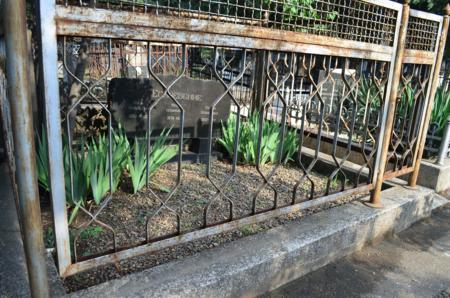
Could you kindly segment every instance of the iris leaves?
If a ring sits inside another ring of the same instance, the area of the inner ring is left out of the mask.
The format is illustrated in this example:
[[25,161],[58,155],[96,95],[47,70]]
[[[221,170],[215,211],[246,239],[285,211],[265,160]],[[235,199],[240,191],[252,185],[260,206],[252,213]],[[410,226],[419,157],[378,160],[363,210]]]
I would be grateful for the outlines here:
[[[264,120],[262,128],[260,164],[275,163],[286,163],[292,159],[293,155],[297,152],[299,143],[296,131],[292,129],[286,129],[281,156],[280,151],[282,131],[280,123]],[[253,113],[246,121],[242,123],[239,131],[238,160],[243,163],[253,165],[257,163],[258,151],[258,145],[260,122],[260,117],[258,113]],[[236,130],[236,115],[231,115],[226,123],[222,123],[222,138],[218,138],[218,143],[225,149],[230,157],[233,156]]]
[[[146,142],[135,139],[132,150],[129,141],[123,128],[119,124],[119,128],[111,131],[111,144],[109,144],[109,137],[105,134],[87,139],[83,135],[76,144],[69,145],[65,138],[63,144],[63,157],[66,195],[68,207],[71,211],[69,218],[69,225],[75,219],[78,211],[82,207],[100,204],[105,198],[116,191],[122,179],[123,174],[128,170],[132,181],[134,193],[143,188],[146,180],[147,162],[147,153]],[[150,153],[149,174],[154,174],[158,168],[172,159],[178,152],[178,147],[166,144],[171,130],[165,130],[155,140]],[[46,134],[43,128],[41,133],[35,132],[37,159],[37,171],[39,184],[44,191],[49,191],[50,187],[48,161],[49,159]],[[109,176],[112,171],[112,177]]]

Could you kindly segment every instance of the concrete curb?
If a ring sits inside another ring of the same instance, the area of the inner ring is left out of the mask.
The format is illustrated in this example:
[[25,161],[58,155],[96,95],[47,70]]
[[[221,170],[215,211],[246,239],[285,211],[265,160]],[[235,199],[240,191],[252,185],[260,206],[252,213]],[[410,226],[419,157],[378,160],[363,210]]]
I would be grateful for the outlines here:
[[191,257],[159,266],[71,294],[70,297],[217,297],[255,296],[276,288],[321,267],[358,249],[371,242],[379,240],[389,233],[402,231],[418,220],[430,216],[432,210],[448,203],[446,199],[435,194],[432,190],[421,188],[410,189],[406,187],[399,186],[383,191],[384,209],[371,209],[358,202],[352,203],[331,209],[306,217],[299,221],[229,243],[217,248],[199,253]]
[[[417,184],[428,188],[433,189],[437,192],[442,192],[450,189],[450,159],[445,159],[444,165],[439,165],[432,162],[426,160],[422,161],[418,178]],[[403,177],[403,179],[408,180],[408,176]]]

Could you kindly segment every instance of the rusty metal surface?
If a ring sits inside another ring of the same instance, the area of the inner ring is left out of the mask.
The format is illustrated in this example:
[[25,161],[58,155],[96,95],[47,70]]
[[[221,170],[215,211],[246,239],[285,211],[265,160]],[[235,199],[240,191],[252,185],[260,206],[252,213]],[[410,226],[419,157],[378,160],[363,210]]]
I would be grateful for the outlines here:
[[[438,51],[438,47],[435,46],[437,37],[441,35],[443,17],[412,10],[411,11],[408,26],[408,35],[406,43],[406,47],[401,74],[401,80],[398,97],[394,114],[394,126],[392,132],[386,166],[391,178],[403,175],[405,171],[413,167],[416,161],[419,147],[418,145],[425,121],[425,113],[430,101],[431,89],[431,85],[436,65],[436,60]],[[420,43],[416,41],[420,39]]]
[[392,129],[390,134],[389,153],[387,154],[385,171],[390,174],[383,176],[388,179],[400,176],[411,172],[410,169],[415,165],[419,148],[418,144],[421,136],[425,119],[425,113],[430,103],[431,91],[431,83],[434,76],[435,66],[438,49],[437,45],[437,37],[441,34],[443,18],[439,16],[414,10],[410,10],[410,15],[408,19],[406,43],[403,58],[403,63],[400,73],[400,83],[395,106],[392,111],[393,117],[393,122]]
[[219,26],[211,21],[203,20],[181,19],[169,16],[160,16],[156,17],[143,13],[72,7],[57,6],[57,35],[70,35],[91,37],[114,38],[195,44],[225,46],[233,47],[245,44],[247,48],[286,51],[361,58],[385,61],[390,61],[392,54],[392,46],[371,44],[358,41],[344,41],[335,37],[317,36],[300,32],[293,32],[248,26],[239,24],[232,24],[224,23]]
[[5,33],[6,52],[8,58],[6,62],[6,73],[8,81],[8,95],[10,100],[16,171],[16,178],[22,223],[24,245],[31,291],[33,297],[49,297],[45,255],[44,248],[36,170],[36,166],[32,110],[30,101],[31,95],[29,83],[28,54],[25,7],[25,1],[19,0],[17,1],[4,1],[2,14]]
[[[378,170],[380,166],[382,150],[378,149],[383,145],[385,134],[383,133],[386,128],[387,119],[388,115],[389,100],[385,100],[383,105],[379,107],[383,109],[381,117],[380,132],[378,136],[378,148],[377,152],[374,166],[373,181],[377,181],[379,175],[382,175]],[[400,33],[402,26],[403,16],[403,10],[404,9],[400,8],[396,26],[395,39],[393,46],[393,53],[391,56],[390,64],[391,66],[387,86],[387,90],[391,90],[394,79],[396,75],[396,70],[394,66],[397,60],[397,55],[393,54],[398,52],[398,49],[400,41]]]
[[[421,164],[422,157],[425,145],[427,133],[428,129],[434,102],[434,98],[439,84],[439,75],[440,71],[439,67],[435,67],[434,70],[430,89],[429,100],[428,104],[426,108],[426,112],[422,126],[422,130],[419,139],[419,143],[417,148],[417,152],[414,166],[414,170],[409,180],[409,185],[413,187],[416,186],[417,181]],[[445,11],[445,16],[442,25],[442,30],[439,41],[438,46],[438,52],[436,57],[436,61],[435,65],[442,65],[448,33],[448,30],[450,22],[450,4],[446,6]]]
[[404,56],[403,63],[408,64],[425,64],[432,65],[435,63],[435,59],[436,55],[435,52],[424,51],[407,49],[405,52]]
[[401,26],[398,40],[399,40],[397,49],[395,65],[393,65],[394,71],[394,75],[388,99],[389,103],[386,112],[387,115],[386,124],[382,132],[383,136],[383,142],[381,146],[381,153],[379,167],[377,170],[377,174],[374,188],[371,198],[371,204],[376,205],[381,205],[381,191],[384,180],[384,176],[386,165],[389,146],[391,140],[394,118],[394,113],[396,106],[399,86],[400,84],[402,66],[406,41],[410,8],[408,4],[404,4],[403,8]]
[[[165,1],[157,0],[152,2],[108,1],[94,2],[94,7],[112,10],[126,10],[136,12],[141,12],[151,15],[172,15],[178,18],[188,18],[196,20],[205,19],[223,23],[237,23],[246,24],[256,27],[266,27],[285,31],[304,32],[320,36],[338,37],[342,39],[360,41],[374,44],[393,45],[397,14],[401,7],[393,1],[387,6],[388,1],[380,1],[348,0],[344,2],[335,0],[317,0],[306,3],[281,0],[262,1],[258,2],[219,0],[186,1],[180,0]],[[83,1],[58,1],[59,4],[83,6]]]
[[400,170],[394,171],[386,171],[384,175],[384,180],[388,180],[402,176],[413,172],[414,168],[412,167],[408,167]]
[[[332,192],[338,192],[344,195],[349,188],[359,189],[361,185],[370,185],[376,154],[380,112],[375,108],[376,102],[384,102],[390,68],[388,63],[360,59],[266,51],[262,57],[264,67],[258,67],[259,71],[264,73],[267,87],[260,91],[261,102],[257,107],[258,113],[266,119],[279,122],[285,126],[280,129],[286,131],[288,123],[292,125],[296,121],[300,135],[320,140],[327,129],[333,148],[333,169],[326,173],[326,193],[317,192],[313,184],[308,187],[307,194],[299,193],[298,187],[310,180],[316,165],[319,161],[320,146],[315,146],[314,151],[316,155],[311,163],[304,162],[304,152],[299,152],[296,163],[300,165],[299,171],[300,175],[292,192],[289,204],[293,205],[302,200],[315,200]],[[102,50],[105,60],[96,55],[96,61],[105,61],[102,72],[89,68],[87,75],[97,74],[98,78],[88,82],[77,77],[70,69],[67,62],[78,39],[63,37],[60,41],[63,59],[63,71],[70,77],[84,85],[85,89],[68,107],[66,113],[68,137],[73,140],[69,116],[73,110],[81,105],[98,104],[108,115],[107,136],[111,133],[111,114],[109,108],[101,103],[106,101],[100,93],[94,94],[92,90],[101,86],[104,78],[110,77],[111,53],[124,40],[95,39],[96,46]],[[237,94],[228,92],[235,86],[241,84],[248,71],[253,74],[249,77],[255,79],[254,64],[250,57],[254,53],[248,50],[213,47],[214,58],[212,79],[217,79],[224,87],[224,94],[214,100],[218,102],[227,94],[231,99],[238,115],[247,107],[237,99]],[[164,75],[160,71],[161,56],[172,55],[172,61],[177,61],[173,78],[168,82],[159,81],[164,91],[178,107],[177,101],[171,91],[181,77],[195,75],[191,78],[198,78],[195,73],[186,71],[192,67],[192,53],[200,49],[194,46],[154,43],[145,43],[139,52],[145,51],[149,58],[146,65],[149,71],[148,75],[156,80]],[[169,230],[164,231],[163,238],[172,238],[187,231],[180,232],[180,223],[184,222],[177,210],[171,206],[171,199],[178,190],[181,180],[181,167],[183,152],[181,148],[183,134],[175,139],[178,144],[177,173],[176,185],[166,194],[158,194],[152,191],[150,195],[162,205],[146,219],[147,225],[153,221],[153,217],[170,213],[177,217],[177,228],[175,234]],[[274,161],[274,167],[268,174],[262,172],[257,161],[255,170],[261,178],[256,190],[248,193],[252,201],[252,215],[269,210],[257,208],[259,193],[265,188],[270,187],[274,193],[272,210],[282,206],[277,200],[279,190],[272,185],[272,179],[281,165],[281,161]],[[129,248],[116,245],[116,233],[113,227],[99,219],[106,207],[114,201],[114,195],[109,195],[93,213],[83,207],[79,210],[90,218],[81,229],[86,229],[95,224],[111,231],[114,245],[112,250],[103,248],[101,253],[108,254]],[[223,198],[232,206],[233,202],[225,190],[233,177],[233,172],[224,183],[216,184],[207,171],[205,176],[214,188],[209,203],[204,209],[203,224],[199,229],[203,229],[221,223],[208,221],[210,205]],[[361,148],[358,152],[363,162],[357,166],[355,177],[349,184],[344,166],[355,144]],[[333,110],[328,112],[330,96],[321,95],[321,86],[326,83],[334,84],[337,79],[342,81],[341,88],[335,90],[336,102],[332,104]],[[357,89],[364,84],[369,84],[372,93],[366,95],[362,103],[357,100]],[[77,248],[79,236],[74,237],[74,263],[84,262]],[[208,134],[208,157],[212,156],[212,130]],[[309,94],[306,98],[302,96],[302,86],[310,85]],[[238,218],[230,207],[228,221]],[[62,97],[65,102],[70,102],[70,95],[62,91]],[[299,115],[287,119],[287,109]],[[316,120],[306,120],[308,114],[317,114]],[[232,69],[232,62],[239,58],[243,60]],[[210,110],[208,123],[213,123],[214,114]],[[235,155],[232,161],[232,167],[236,170],[237,160]],[[151,243],[159,239],[150,238],[147,232],[147,242]],[[340,157],[336,152],[339,143],[342,148]],[[260,153],[262,134],[257,139]],[[179,119],[181,128],[184,124],[183,115]],[[159,102],[162,98],[157,98],[150,109]],[[331,185],[334,180],[337,186],[331,190]],[[337,113],[341,116],[337,118],[330,118]],[[238,143],[233,144],[235,154]],[[146,132],[152,131],[152,127],[148,126]],[[154,55],[154,49],[159,49],[158,54]],[[313,75],[322,72],[322,76]],[[210,159],[206,166],[211,166]],[[140,242],[133,245],[144,245]],[[199,174],[197,178],[205,178]],[[250,86],[255,84],[247,82]]]

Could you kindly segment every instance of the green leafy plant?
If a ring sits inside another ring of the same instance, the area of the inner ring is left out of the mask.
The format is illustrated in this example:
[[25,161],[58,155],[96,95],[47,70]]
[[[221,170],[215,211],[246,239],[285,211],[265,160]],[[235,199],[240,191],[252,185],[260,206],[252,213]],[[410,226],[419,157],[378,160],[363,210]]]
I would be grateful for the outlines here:
[[379,93],[380,93],[377,87],[370,79],[363,77],[360,81],[358,92],[358,101],[359,105],[358,112],[358,118],[364,115],[367,111],[367,106],[370,105],[370,111],[374,111],[378,113],[381,108],[381,101]]
[[289,129],[285,137],[284,144],[284,150],[282,163],[286,163],[293,160],[293,156],[298,152],[299,144],[299,139],[297,134],[295,130]]
[[[63,157],[65,180],[66,199],[70,209],[69,224],[71,224],[76,217],[78,211],[81,206],[85,206],[89,188],[88,163],[85,157],[83,150],[79,151],[73,151],[71,155],[72,157],[72,163],[70,163],[69,148],[67,139],[64,139],[63,144]],[[72,169],[73,191],[72,195],[70,172],[70,169]],[[83,137],[81,143],[81,148],[84,148],[85,141]]]
[[[87,158],[86,160],[88,164],[87,169],[90,185],[95,203],[99,205],[101,201],[110,191],[110,177],[109,173],[110,169],[109,164],[109,147],[107,135],[100,135],[97,140],[93,139],[87,146]],[[113,178],[112,182],[112,193],[116,191],[121,179],[123,172],[127,165],[128,157],[130,154],[130,145],[125,132],[121,126],[116,130],[112,130],[112,174]]]
[[92,140],[87,146],[87,151],[86,164],[87,170],[86,172],[89,177],[89,181],[93,197],[96,204],[100,204],[101,200],[106,196],[111,187],[110,183],[109,168],[109,158],[108,154],[109,148],[108,143],[105,135],[100,136],[98,140]]
[[36,129],[35,133],[36,153],[36,164],[37,170],[38,182],[42,189],[48,192],[50,190],[49,173],[48,156],[47,139],[46,134],[44,129],[42,129],[40,134]]
[[45,248],[54,248],[55,246],[55,235],[54,231],[52,227],[48,227],[48,228],[44,230],[44,240]]
[[446,91],[441,86],[437,91],[435,97],[431,118],[431,124],[435,124],[436,129],[435,133],[439,136],[442,136],[444,131],[447,120],[450,115],[450,92]]
[[[131,156],[128,159],[128,169],[131,177],[133,188],[133,193],[135,194],[145,186],[147,175],[147,143],[139,140],[135,138],[134,144]],[[177,146],[167,144],[168,137],[172,129],[163,130],[163,131],[157,138],[151,148],[149,167],[149,175],[152,176],[156,171],[156,170],[176,156],[178,152]]]
[[130,174],[133,187],[133,192],[134,194],[144,187],[146,180],[146,170],[147,160],[146,155],[147,147],[146,142],[141,142],[135,137],[134,145],[132,151],[133,159],[129,156],[128,166],[129,174]]
[[408,84],[404,86],[400,89],[401,95],[400,99],[397,105],[396,114],[397,119],[401,120],[407,117],[409,115],[407,115],[411,110],[414,104],[416,90],[417,89],[412,87],[411,83],[408,83]]
[[[63,160],[64,166],[66,195],[67,203],[71,211],[69,218],[69,224],[72,223],[81,207],[92,203],[99,205],[108,192],[114,193],[117,188],[127,164],[130,151],[130,146],[124,130],[120,127],[116,130],[112,130],[112,157],[113,189],[111,190],[109,178],[109,148],[108,139],[105,134],[89,141],[83,136],[73,149],[69,145],[67,139],[63,139]],[[49,191],[48,162],[47,142],[44,129],[40,134],[36,131],[37,167],[39,183],[45,191]],[[92,195],[93,202],[89,202],[89,195]],[[72,170],[72,180],[70,173]]]
[[[73,150],[71,155],[72,159],[72,168],[71,166],[69,153],[70,147],[69,149],[68,141],[64,138],[63,145],[63,157],[65,178],[65,185],[67,202],[72,206],[79,204],[84,201],[87,196],[89,188],[89,175],[88,164],[85,157],[84,148],[85,144],[85,140],[83,137],[80,144],[80,150]],[[72,169],[73,191],[72,195],[71,186],[70,169]]]
[[[298,138],[295,130],[289,129],[286,130],[281,159],[279,155],[281,134],[282,133],[280,124],[270,121],[264,121],[262,129],[261,145],[260,164],[274,163],[279,162],[286,163],[292,159],[293,155],[297,152],[298,146]],[[239,133],[238,160],[247,164],[256,164],[258,155],[258,141],[260,122],[259,113],[253,113],[246,121],[242,123]],[[222,133],[223,137],[218,139],[218,143],[225,148],[229,156],[233,156],[235,140],[236,126],[236,115],[232,114],[229,118],[226,123],[222,123]]]
[[113,135],[113,152],[112,156],[113,172],[113,192],[117,189],[119,183],[120,183],[122,175],[127,166],[128,161],[128,157],[130,154],[130,145],[125,131],[119,123],[118,129],[112,131]]
[[80,239],[83,241],[85,241],[93,238],[97,238],[99,234],[103,232],[103,228],[99,226],[88,226],[85,230],[81,231],[80,235]]
[[[241,0],[235,5],[222,3],[219,1],[195,1],[183,0],[179,1],[163,0],[136,0],[135,4],[145,4],[165,8],[185,9],[208,13],[213,13],[227,16],[252,18],[265,20],[269,23],[278,23],[282,22],[287,29],[291,25],[296,25],[305,20],[309,25],[311,20],[321,20],[334,21],[338,16],[338,12],[333,10],[325,13],[320,13],[315,6],[316,0],[286,0],[282,2],[271,0]],[[313,24],[312,29],[328,29],[328,24]],[[241,8],[247,7],[247,10]]]
[[230,157],[233,156],[234,150],[235,138],[236,132],[235,134],[236,126],[236,119],[237,119],[235,114],[231,114],[228,119],[225,123],[221,123],[222,136],[223,137],[218,139],[218,143],[224,147]]
[[[358,132],[363,134],[366,126],[368,123],[369,130],[372,125],[376,124],[380,114],[382,107],[381,108],[382,101],[380,97],[384,96],[384,91],[383,87],[377,87],[376,85],[370,78],[362,77],[359,82],[356,111],[357,112],[355,126]],[[355,141],[358,141],[358,134],[354,134]]]
[[340,187],[341,187],[342,182],[344,185],[344,189],[349,182],[348,178],[343,174],[340,172],[339,172],[331,179],[330,183],[330,187],[333,189],[336,189]]
[[158,168],[159,168],[164,164],[171,160],[175,156],[176,156],[178,152],[178,148],[174,145],[167,145],[168,139],[171,129],[161,131],[162,132],[155,141],[151,148],[151,152],[149,158],[150,159],[149,164],[149,170],[150,176],[154,174]]
[[[328,12],[325,16],[321,16],[321,15],[314,6],[317,0],[286,0],[283,4],[283,15],[284,13],[283,21],[290,23],[294,23],[303,19],[308,20],[319,20],[324,17],[327,21],[332,21],[336,19],[338,15],[338,11],[332,11]],[[317,29],[321,28],[315,27]]]

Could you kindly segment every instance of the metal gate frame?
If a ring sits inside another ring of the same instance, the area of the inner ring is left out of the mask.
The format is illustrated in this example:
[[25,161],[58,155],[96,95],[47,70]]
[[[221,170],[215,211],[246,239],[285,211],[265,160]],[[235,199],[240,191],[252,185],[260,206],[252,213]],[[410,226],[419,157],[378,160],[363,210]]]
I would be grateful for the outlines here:
[[[200,19],[177,18],[172,16],[152,16],[142,13],[72,6],[57,5],[54,0],[41,0],[38,9],[42,43],[42,60],[45,102],[45,114],[50,162],[51,197],[54,219],[59,275],[66,277],[88,269],[158,250],[170,246],[227,231],[272,217],[293,212],[335,200],[341,196],[373,189],[372,206],[379,206],[381,186],[386,179],[408,173],[414,172],[409,185],[415,185],[415,175],[418,170],[430,111],[437,85],[439,69],[435,66],[441,62],[449,23],[447,14],[445,18],[409,9],[409,0],[404,5],[386,0],[361,0],[367,3],[395,10],[397,14],[396,27],[393,46],[379,45],[324,36],[316,36],[302,32],[276,31],[276,35],[272,29],[225,23],[220,26],[214,26],[217,22]],[[119,39],[146,40],[201,45],[231,47],[245,43],[246,48],[369,59],[391,63],[387,88],[390,92],[383,108],[383,116],[379,143],[383,147],[377,153],[373,184],[332,195],[240,219],[227,223],[184,234],[157,242],[144,244],[136,247],[76,263],[72,263],[69,240],[69,232],[66,205],[61,131],[60,98],[57,73],[57,35]],[[415,146],[415,163],[412,167],[386,175],[385,170],[390,139],[392,135],[393,112],[395,108],[400,80],[402,64],[411,62],[433,66],[431,87],[427,92],[427,115],[421,118],[419,146]],[[436,43],[434,51],[410,50],[407,45],[408,23],[409,15],[422,19],[438,22],[440,41]]]

